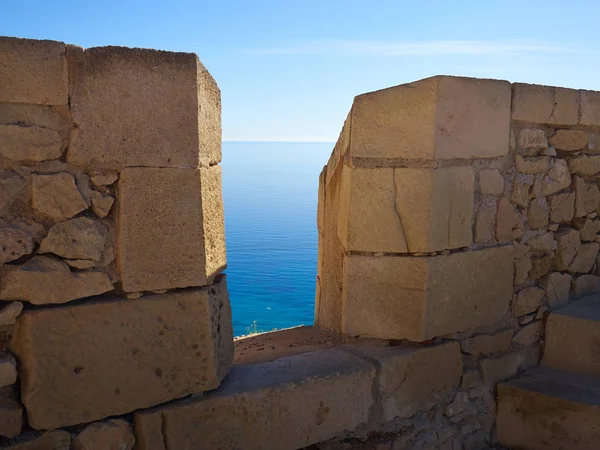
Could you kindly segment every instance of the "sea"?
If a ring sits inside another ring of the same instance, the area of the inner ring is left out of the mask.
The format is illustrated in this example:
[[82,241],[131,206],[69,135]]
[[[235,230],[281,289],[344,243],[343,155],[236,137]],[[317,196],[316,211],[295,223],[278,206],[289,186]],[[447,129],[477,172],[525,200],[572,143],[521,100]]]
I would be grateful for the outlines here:
[[235,336],[286,328],[299,325],[311,325],[314,320],[315,287],[317,267],[317,247],[318,241],[316,217],[319,175],[333,148],[333,143],[223,142],[223,191],[227,253],[227,280],[232,309]]

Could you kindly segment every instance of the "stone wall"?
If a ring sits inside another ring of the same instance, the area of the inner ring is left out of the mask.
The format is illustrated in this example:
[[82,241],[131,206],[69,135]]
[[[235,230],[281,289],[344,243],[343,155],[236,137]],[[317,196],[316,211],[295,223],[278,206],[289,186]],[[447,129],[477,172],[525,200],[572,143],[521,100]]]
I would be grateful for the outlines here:
[[59,42],[0,38],[0,437],[0,444],[16,449],[68,448],[85,449],[130,449],[134,442],[130,412],[217,388],[229,370],[233,356],[231,316],[225,276],[220,274],[226,265],[220,166],[221,153],[220,92],[215,82],[194,54],[112,47],[84,49]]
[[[460,342],[463,364],[463,382],[473,386],[467,395],[456,394],[455,400],[479,422],[476,445],[464,448],[485,448],[496,443],[493,428],[495,420],[494,385],[538,364],[547,314],[569,302],[600,290],[599,234],[600,193],[598,188],[600,120],[600,95],[595,92],[505,82],[451,77],[437,77],[357,96],[331,157],[320,178],[318,219],[319,251],[315,324],[350,336],[383,339],[404,344]],[[480,393],[485,393],[486,406],[473,408]]]

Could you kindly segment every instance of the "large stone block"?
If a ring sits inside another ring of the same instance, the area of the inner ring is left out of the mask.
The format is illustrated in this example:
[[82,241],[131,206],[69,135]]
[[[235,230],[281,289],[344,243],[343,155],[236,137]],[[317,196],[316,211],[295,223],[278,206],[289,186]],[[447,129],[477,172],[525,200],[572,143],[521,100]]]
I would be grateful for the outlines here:
[[48,105],[68,105],[68,75],[66,55],[66,45],[60,42],[45,40],[36,40],[0,37],[0,81],[0,102],[24,103]]
[[221,189],[221,170],[218,165],[209,168],[191,169],[156,168],[127,168],[122,171],[119,180],[118,246],[117,257],[124,291],[132,292],[208,285],[226,265],[223,207]]
[[206,289],[188,290],[147,297],[135,300],[121,299],[31,311],[21,314],[15,326],[11,347],[18,357],[22,400],[26,408],[30,426],[39,429],[54,429],[58,427],[89,422],[162,403],[191,394],[213,389],[219,385],[231,364],[233,352],[231,316],[225,279]]
[[560,125],[575,125],[579,122],[580,99],[579,91],[570,89],[548,86],[516,83],[512,85],[513,94],[512,107],[512,119],[515,120],[541,124]]
[[428,411],[460,384],[462,373],[462,359],[459,342],[451,342],[443,345],[419,348],[378,347],[372,348],[360,348],[360,350],[378,362],[381,367],[379,378],[380,397],[382,402],[384,421],[388,422],[397,418],[408,418],[420,411]]
[[69,162],[88,166],[120,168],[130,166],[157,167],[197,167],[218,162],[221,158],[221,107],[220,92],[214,80],[195,54],[115,47],[88,48],[75,59],[74,92],[71,102],[74,122],[78,126],[73,134],[67,158]]
[[386,339],[409,339],[413,341],[423,341],[439,336],[493,324],[499,321],[507,311],[512,297],[513,283],[513,250],[512,245],[475,251],[455,253],[447,256],[419,257],[384,256],[380,257],[352,255],[346,256],[344,263],[344,273],[342,330],[344,334]]
[[476,79],[442,76],[438,76],[415,82],[361,95],[355,98],[351,113],[350,156],[361,158],[392,158],[438,160],[461,158],[489,158],[507,155],[509,148],[509,130],[511,93],[510,84],[505,81]]
[[428,252],[467,246],[472,243],[472,221],[474,206],[474,170],[469,166],[435,169],[389,168],[367,169],[344,167],[342,177],[340,219],[338,232],[346,250],[357,251],[401,253],[406,252]]
[[170,449],[187,450],[202,448],[218,450],[232,449],[261,450],[293,450],[331,439],[366,423],[374,400],[372,390],[375,367],[359,357],[338,349],[333,349],[287,357],[272,362],[233,367],[220,389],[203,397],[193,398],[155,409],[135,413],[136,447],[140,450]]
[[498,385],[498,398],[497,431],[499,443],[508,448],[538,450],[597,450],[600,437],[600,384],[597,380],[557,371],[539,370],[522,378]]

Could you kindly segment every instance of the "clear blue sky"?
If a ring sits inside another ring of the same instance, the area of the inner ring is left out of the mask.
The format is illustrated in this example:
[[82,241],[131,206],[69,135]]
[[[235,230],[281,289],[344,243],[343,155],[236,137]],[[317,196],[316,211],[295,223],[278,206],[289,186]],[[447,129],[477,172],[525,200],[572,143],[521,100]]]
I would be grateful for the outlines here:
[[445,1],[309,0],[246,1],[136,0],[3,0],[0,15],[0,35],[60,40],[85,47],[116,45],[196,52],[218,82],[223,94],[223,136],[225,140],[302,140],[335,141],[354,96],[361,93],[403,83],[438,74],[449,74],[503,79],[600,90],[600,3],[596,0]]

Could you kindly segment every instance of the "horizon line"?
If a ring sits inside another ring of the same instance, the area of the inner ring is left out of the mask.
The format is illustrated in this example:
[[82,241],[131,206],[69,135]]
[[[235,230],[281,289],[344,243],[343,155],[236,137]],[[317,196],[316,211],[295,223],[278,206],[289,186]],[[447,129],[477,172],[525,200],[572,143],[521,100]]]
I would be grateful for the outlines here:
[[321,143],[334,144],[338,141],[327,139],[307,139],[299,138],[295,139],[291,138],[223,138],[221,142],[235,142],[270,143]]

